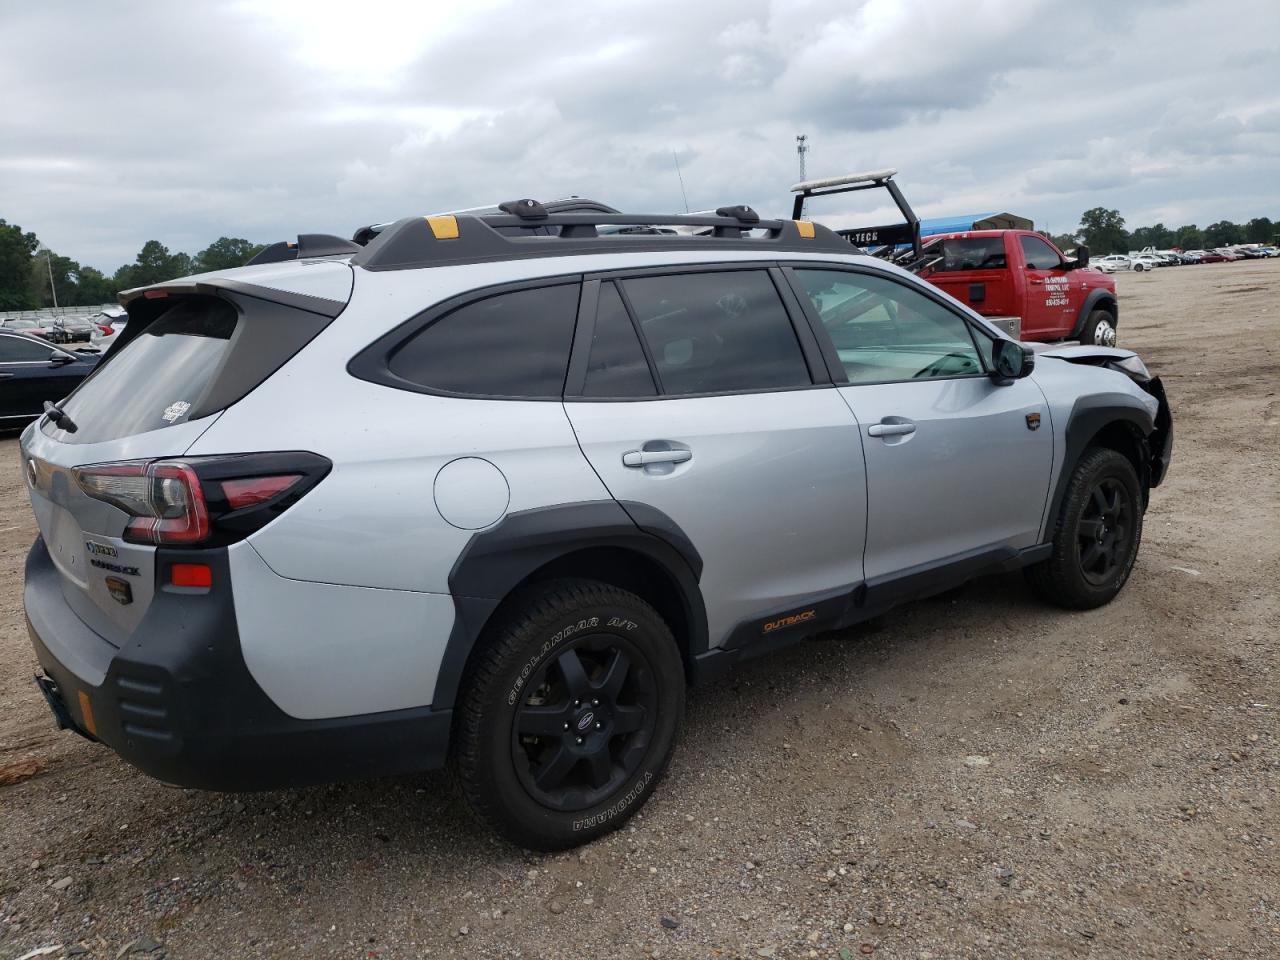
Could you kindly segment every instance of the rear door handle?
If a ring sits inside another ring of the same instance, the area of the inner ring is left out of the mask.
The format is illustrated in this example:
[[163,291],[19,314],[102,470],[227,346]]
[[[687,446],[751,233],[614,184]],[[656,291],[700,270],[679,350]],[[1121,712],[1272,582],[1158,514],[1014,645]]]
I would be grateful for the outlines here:
[[868,434],[873,437],[881,437],[905,435],[914,433],[916,429],[916,424],[908,422],[881,422],[868,426]]
[[0,373],[0,379],[12,379],[15,375],[11,373]]
[[625,452],[622,457],[623,466],[638,468],[653,464],[666,463],[681,463],[692,459],[692,452],[684,449],[644,451],[636,450]]

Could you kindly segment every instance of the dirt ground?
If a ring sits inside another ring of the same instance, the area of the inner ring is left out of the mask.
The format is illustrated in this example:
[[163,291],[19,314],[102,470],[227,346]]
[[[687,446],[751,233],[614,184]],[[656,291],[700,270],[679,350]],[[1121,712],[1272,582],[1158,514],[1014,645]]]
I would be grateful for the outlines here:
[[30,678],[35,668],[21,613],[22,560],[35,531],[22,490],[14,439],[0,440],[0,768],[42,767],[37,775],[0,789],[0,958],[61,944],[47,956],[248,957],[872,957],[923,960],[957,957],[1272,958],[1280,956],[1280,696],[1276,666],[1280,643],[1280,500],[1278,494],[1280,260],[1185,267],[1119,277],[1122,345],[1135,348],[1164,379],[1175,410],[1175,455],[1169,481],[1153,494],[1142,551],[1129,586],[1109,608],[1073,615],[1035,603],[1017,575],[977,581],[959,594],[898,610],[873,626],[800,645],[692,693],[686,728],[667,780],[628,828],[577,853],[541,857],[512,848],[475,827],[440,775],[241,796],[170,789],[130,769],[107,750],[57,731]]

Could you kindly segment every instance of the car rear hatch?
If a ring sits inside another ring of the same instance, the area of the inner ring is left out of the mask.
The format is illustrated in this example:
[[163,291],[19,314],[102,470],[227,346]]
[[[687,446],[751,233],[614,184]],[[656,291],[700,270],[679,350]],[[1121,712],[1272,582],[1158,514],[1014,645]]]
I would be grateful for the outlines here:
[[[23,432],[21,443],[23,468],[36,521],[53,563],[65,601],[87,626],[117,648],[128,639],[148,608],[156,585],[156,545],[138,532],[138,515],[119,506],[138,489],[159,490],[168,482],[158,462],[181,456],[227,407],[243,398],[330,324],[350,298],[352,275],[348,264],[330,261],[307,265],[306,294],[281,288],[290,281],[280,270],[234,270],[227,276],[196,278],[123,295],[129,306],[129,322],[93,373],[69,397]],[[301,264],[289,264],[288,270],[298,274]]]

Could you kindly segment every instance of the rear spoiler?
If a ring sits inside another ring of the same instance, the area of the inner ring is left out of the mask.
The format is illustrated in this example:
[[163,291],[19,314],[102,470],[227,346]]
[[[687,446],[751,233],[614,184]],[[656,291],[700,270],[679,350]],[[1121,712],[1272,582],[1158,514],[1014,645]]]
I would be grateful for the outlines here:
[[130,320],[135,319],[135,313],[144,303],[161,300],[161,308],[168,305],[162,302],[171,296],[194,295],[207,295],[218,296],[224,292],[241,294],[315,313],[331,318],[337,317],[346,306],[346,302],[254,284],[230,278],[213,277],[199,280],[175,280],[123,291],[118,296],[118,302],[128,310]]
[[874,189],[887,190],[906,222],[899,224],[842,229],[835,232],[857,247],[884,247],[891,251],[898,246],[910,244],[914,261],[921,259],[921,245],[919,220],[906,200],[893,178],[897,172],[895,168],[879,170],[800,182],[793,185],[790,191],[796,194],[793,205],[792,219],[798,220],[802,218],[806,199]]

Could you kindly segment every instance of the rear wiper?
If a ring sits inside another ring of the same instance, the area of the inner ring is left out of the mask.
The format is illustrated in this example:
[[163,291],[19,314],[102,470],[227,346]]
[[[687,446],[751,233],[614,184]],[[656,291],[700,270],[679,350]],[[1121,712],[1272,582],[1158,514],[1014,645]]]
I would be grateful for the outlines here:
[[58,427],[68,433],[75,433],[78,428],[72,418],[56,404],[50,401],[43,401],[44,415]]

